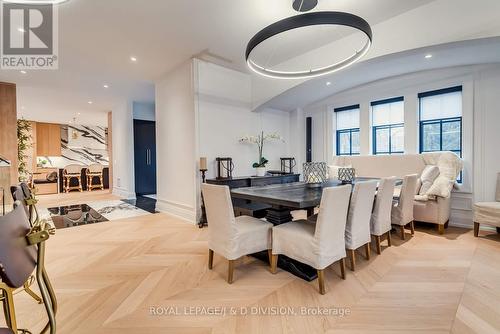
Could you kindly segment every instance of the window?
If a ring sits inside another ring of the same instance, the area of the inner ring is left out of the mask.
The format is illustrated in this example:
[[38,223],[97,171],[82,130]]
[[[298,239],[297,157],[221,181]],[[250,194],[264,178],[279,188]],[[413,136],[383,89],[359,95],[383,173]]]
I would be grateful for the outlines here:
[[350,106],[334,109],[336,117],[336,152],[338,156],[345,155],[360,155],[360,139],[359,134],[360,130],[359,128],[360,112],[359,105]]
[[373,154],[399,154],[404,153],[404,97],[398,97],[385,100],[377,101],[371,103],[372,113],[373,145]]
[[[462,87],[458,86],[439,90],[421,93],[418,95],[419,99],[420,119],[420,152],[453,151],[462,158]],[[462,175],[460,174],[458,181],[461,183]]]

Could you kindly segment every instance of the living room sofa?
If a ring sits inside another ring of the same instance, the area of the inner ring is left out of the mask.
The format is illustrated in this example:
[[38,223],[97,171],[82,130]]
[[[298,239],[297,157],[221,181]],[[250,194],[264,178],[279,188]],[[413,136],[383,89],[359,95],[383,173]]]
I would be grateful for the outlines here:
[[330,177],[335,179],[337,167],[351,167],[355,169],[356,176],[361,177],[375,177],[380,178],[394,176],[402,179],[405,175],[418,174],[420,178],[427,166],[437,166],[439,170],[439,175],[435,180],[431,180],[431,191],[432,195],[423,194],[419,193],[422,183],[420,179],[416,190],[414,205],[414,220],[424,222],[437,224],[439,233],[443,235],[445,226],[449,222],[451,207],[451,191],[455,183],[457,177],[462,169],[463,164],[460,158],[452,152],[438,152],[434,153],[412,154],[397,155],[335,156],[333,160],[333,165],[330,166]]

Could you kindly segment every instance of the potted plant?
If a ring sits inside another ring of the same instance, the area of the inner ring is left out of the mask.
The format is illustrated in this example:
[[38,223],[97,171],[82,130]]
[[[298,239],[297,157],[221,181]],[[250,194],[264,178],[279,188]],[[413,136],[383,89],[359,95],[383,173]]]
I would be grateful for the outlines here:
[[29,170],[28,166],[29,150],[32,146],[31,142],[32,138],[31,133],[31,123],[28,121],[20,118],[17,122],[17,126],[18,160],[18,169],[19,181],[22,182],[27,181],[29,177]]
[[266,165],[269,161],[263,156],[263,150],[265,141],[276,140],[284,141],[280,135],[275,133],[271,134],[264,135],[263,130],[259,135],[255,136],[247,136],[243,137],[238,141],[241,143],[248,143],[257,145],[258,149],[258,161],[253,163],[253,166],[256,170],[256,176],[265,176],[266,172]]

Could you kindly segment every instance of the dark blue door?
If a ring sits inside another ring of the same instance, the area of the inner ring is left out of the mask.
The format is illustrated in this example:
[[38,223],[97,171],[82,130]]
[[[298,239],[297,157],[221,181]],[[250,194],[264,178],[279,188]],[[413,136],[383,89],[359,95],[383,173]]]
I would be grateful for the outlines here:
[[137,195],[156,194],[156,151],[155,128],[155,121],[134,120],[134,129],[135,175],[135,189]]

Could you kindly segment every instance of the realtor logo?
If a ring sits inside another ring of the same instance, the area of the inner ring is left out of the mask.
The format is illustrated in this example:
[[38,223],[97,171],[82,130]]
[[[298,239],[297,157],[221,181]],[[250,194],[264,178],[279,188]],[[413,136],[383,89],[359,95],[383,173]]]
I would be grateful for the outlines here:
[[1,15],[2,19],[1,30],[1,56],[0,69],[7,69],[26,70],[41,69],[58,69],[57,52],[58,48],[57,21],[56,7],[51,4],[23,4],[7,2],[2,1],[1,4]]

